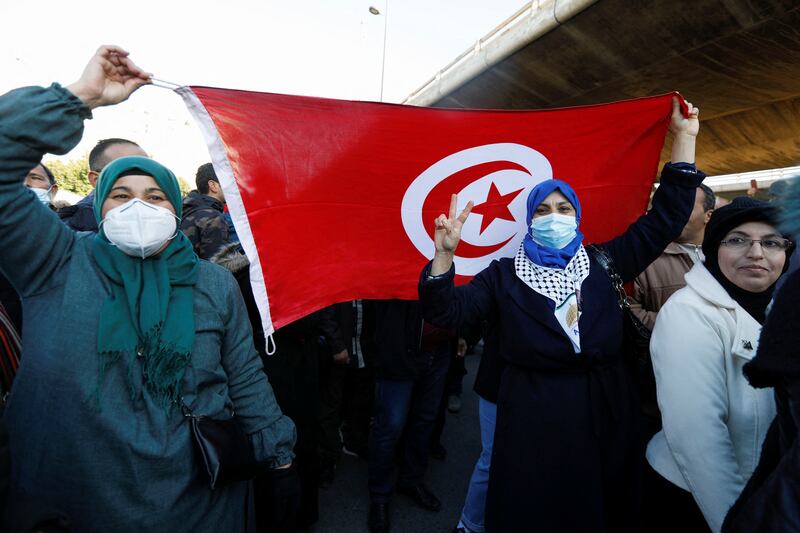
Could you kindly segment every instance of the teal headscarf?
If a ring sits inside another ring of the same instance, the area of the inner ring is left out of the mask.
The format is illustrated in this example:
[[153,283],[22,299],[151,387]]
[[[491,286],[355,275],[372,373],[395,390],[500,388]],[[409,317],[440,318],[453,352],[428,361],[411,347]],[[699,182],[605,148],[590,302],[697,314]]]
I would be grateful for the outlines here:
[[[198,260],[189,241],[181,231],[160,254],[143,259],[127,255],[109,242],[101,227],[93,243],[94,259],[111,284],[111,293],[101,308],[98,336],[98,353],[100,358],[97,399],[107,370],[122,358],[126,360],[129,380],[137,355],[141,361],[144,384],[157,403],[166,409],[180,396],[182,378],[190,359],[194,340],[193,289],[197,278]],[[175,209],[178,219],[182,214],[181,194],[177,180],[172,172],[162,165],[146,157],[130,156],[115,160],[105,168],[98,179],[93,206],[96,220],[100,223],[102,206],[114,184],[120,176],[132,172],[152,176]],[[138,385],[130,380],[131,393],[135,395]]]

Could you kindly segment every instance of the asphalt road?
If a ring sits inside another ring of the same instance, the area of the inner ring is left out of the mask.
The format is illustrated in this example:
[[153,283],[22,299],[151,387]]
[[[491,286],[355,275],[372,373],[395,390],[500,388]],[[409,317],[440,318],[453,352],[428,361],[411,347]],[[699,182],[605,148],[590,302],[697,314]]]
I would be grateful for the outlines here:
[[[447,450],[445,461],[430,459],[426,480],[429,489],[441,499],[442,509],[436,513],[420,509],[406,496],[396,494],[391,504],[391,532],[396,533],[450,533],[457,523],[463,504],[470,475],[480,452],[480,438],[478,420],[478,398],[472,388],[479,361],[479,354],[467,356],[466,365],[468,372],[463,381],[462,408],[458,414],[449,413],[441,441]],[[367,462],[359,458],[343,455],[332,487],[320,489],[319,500],[320,520],[310,531],[314,533],[355,533],[368,531],[367,524],[369,501],[367,486]]]

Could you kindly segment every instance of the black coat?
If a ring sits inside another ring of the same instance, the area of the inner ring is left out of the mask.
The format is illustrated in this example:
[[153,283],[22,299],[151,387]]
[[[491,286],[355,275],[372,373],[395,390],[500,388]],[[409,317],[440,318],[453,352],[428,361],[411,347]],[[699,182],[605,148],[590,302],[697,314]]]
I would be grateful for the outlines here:
[[498,396],[499,386],[503,371],[506,366],[504,360],[498,353],[500,339],[499,338],[499,330],[494,324],[486,322],[483,337],[484,345],[478,370],[475,379],[474,389],[477,394],[485,400],[496,404]]
[[[351,359],[351,365],[355,368],[361,368],[367,366],[372,366],[374,348],[373,332],[373,324],[374,320],[372,306],[372,302],[365,300],[360,300],[360,312],[355,309],[356,301],[341,302],[332,306],[333,316],[337,326],[338,336],[326,334],[332,355],[347,349]],[[355,345],[358,341],[363,360],[359,363]]]
[[453,331],[424,332],[428,327],[423,322],[418,301],[395,300],[370,300],[364,302],[364,315],[369,318],[369,338],[365,348],[374,362],[376,378],[394,381],[414,381],[419,375],[419,368],[427,365],[420,363],[425,359],[424,352],[441,350],[454,351],[456,347],[456,337]]
[[800,532],[800,441],[798,433],[800,429],[800,309],[800,272],[795,272],[788,278],[778,293],[762,330],[758,353],[754,359],[744,367],[745,374],[754,387],[775,387],[777,414],[765,438],[759,463],[744,490],[726,517],[722,530],[726,533],[785,532]]
[[94,191],[72,206],[66,206],[57,211],[60,218],[67,226],[76,231],[87,231],[98,232],[98,225],[94,213],[93,207]]
[[[453,327],[487,318],[496,325],[499,336],[497,352],[505,364],[499,387],[497,419],[486,510],[486,530],[492,532],[534,531],[544,532],[620,532],[638,529],[638,502],[644,455],[638,428],[638,403],[629,370],[621,355],[622,317],[609,277],[592,256],[589,275],[581,286],[583,308],[579,323],[582,353],[575,355],[570,341],[556,320],[548,300],[518,280],[511,257],[494,262],[468,284],[455,288],[452,276],[427,280],[427,266],[420,281],[420,299],[425,319],[443,327]],[[692,210],[696,188],[703,174],[666,167],[650,213],[640,218],[621,236],[603,245],[624,280],[631,280],[657,258],[669,242],[679,235]]]
[[419,352],[422,332],[422,322],[418,301],[390,300],[374,300],[365,303],[365,313],[372,316],[373,326],[370,332],[369,346],[374,347],[375,372],[378,379],[399,380],[413,380],[419,375],[414,360]]

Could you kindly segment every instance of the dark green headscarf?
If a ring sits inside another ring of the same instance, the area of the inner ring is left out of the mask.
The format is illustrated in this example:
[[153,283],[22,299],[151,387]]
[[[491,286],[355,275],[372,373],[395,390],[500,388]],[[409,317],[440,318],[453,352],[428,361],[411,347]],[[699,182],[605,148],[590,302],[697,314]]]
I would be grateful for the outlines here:
[[[190,359],[194,340],[193,289],[197,278],[198,260],[189,241],[181,231],[160,254],[143,259],[125,254],[107,240],[101,226],[92,246],[96,263],[111,283],[111,294],[102,306],[98,334],[98,351],[100,359],[98,397],[106,371],[123,357],[127,362],[127,376],[131,377],[137,355],[141,358],[143,379],[146,389],[165,410],[180,395],[182,379]],[[162,165],[145,157],[131,156],[118,159],[109,164],[100,175],[95,192],[93,208],[96,220],[100,223],[102,206],[114,184],[121,175],[135,172],[153,177],[175,209],[178,219],[182,214],[181,194],[177,180],[172,172]],[[139,386],[131,381],[131,393],[135,394]]]

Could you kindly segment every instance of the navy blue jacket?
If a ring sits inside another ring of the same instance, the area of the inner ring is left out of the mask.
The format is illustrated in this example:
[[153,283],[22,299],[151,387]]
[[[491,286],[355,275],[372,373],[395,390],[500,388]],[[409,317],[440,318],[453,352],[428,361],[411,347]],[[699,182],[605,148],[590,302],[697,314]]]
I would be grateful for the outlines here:
[[67,226],[76,231],[87,231],[98,232],[98,225],[93,210],[94,190],[74,205],[61,208],[58,212],[59,217]]
[[[583,310],[579,322],[582,352],[575,355],[570,341],[554,317],[550,302],[517,279],[512,257],[493,262],[467,285],[453,286],[454,268],[443,278],[426,279],[430,264],[423,270],[419,291],[423,317],[432,323],[449,329],[486,319],[495,324],[499,335],[497,352],[505,366],[499,384],[497,421],[487,501],[486,528],[498,532],[525,530],[534,525],[538,531],[629,531],[637,528],[639,484],[645,452],[638,431],[638,402],[628,367],[622,359],[622,316],[609,277],[590,254],[590,273],[581,286]],[[614,261],[623,280],[631,280],[642,271],[682,232],[693,207],[696,188],[705,176],[700,172],[667,165],[662,173],[661,184],[653,198],[653,208],[618,237],[601,245]]]

